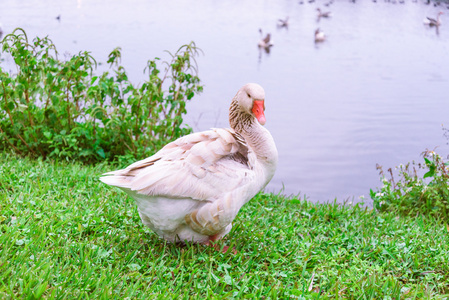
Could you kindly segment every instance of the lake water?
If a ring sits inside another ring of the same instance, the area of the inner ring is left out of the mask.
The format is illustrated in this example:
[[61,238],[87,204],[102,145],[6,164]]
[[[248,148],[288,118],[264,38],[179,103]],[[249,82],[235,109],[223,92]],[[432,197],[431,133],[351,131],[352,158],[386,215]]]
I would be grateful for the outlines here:
[[[449,4],[410,0],[400,1],[364,1],[335,0],[327,7],[323,5],[330,0],[313,2],[281,0],[275,1],[237,0],[223,1],[201,0],[170,1],[164,0],[148,1],[90,0],[67,1],[47,0],[38,1],[1,0],[0,22],[5,34],[17,27],[24,27],[29,37],[49,35],[60,52],[91,51],[96,60],[105,62],[110,51],[119,45],[122,49],[122,61],[133,83],[144,81],[143,70],[148,59],[169,57],[163,50],[176,51],[180,46],[193,40],[205,53],[197,58],[199,75],[205,87],[204,92],[190,103],[185,121],[196,131],[228,126],[227,110],[231,99],[242,85],[248,82],[257,82],[265,88],[267,127],[274,137],[280,154],[278,171],[266,191],[302,195],[315,202],[358,200],[363,195],[369,204],[369,190],[381,186],[376,163],[388,168],[412,161],[421,161],[420,153],[429,147],[445,155],[449,154],[448,140],[443,137],[442,123],[449,128]],[[259,29],[271,33],[274,44],[269,54],[258,50]],[[425,16],[435,17],[440,10],[444,12],[439,30],[423,25]],[[319,27],[328,37],[322,44],[314,44],[314,30]],[[317,20],[317,6],[332,13],[332,18]],[[289,28],[277,28],[277,19],[289,16]]]

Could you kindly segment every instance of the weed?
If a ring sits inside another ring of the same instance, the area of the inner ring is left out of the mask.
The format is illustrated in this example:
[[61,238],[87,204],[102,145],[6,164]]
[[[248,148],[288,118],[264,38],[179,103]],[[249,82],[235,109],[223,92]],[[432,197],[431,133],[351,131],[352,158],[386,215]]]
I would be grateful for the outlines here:
[[449,162],[444,159],[434,151],[427,150],[422,153],[424,164],[410,164],[402,165],[397,168],[399,173],[399,179],[395,180],[392,169],[388,169],[389,179],[387,179],[381,166],[378,166],[383,184],[382,188],[375,193],[372,189],[370,193],[375,208],[383,212],[388,211],[397,212],[403,215],[407,215],[414,216],[420,214],[431,215],[445,222],[449,222]]

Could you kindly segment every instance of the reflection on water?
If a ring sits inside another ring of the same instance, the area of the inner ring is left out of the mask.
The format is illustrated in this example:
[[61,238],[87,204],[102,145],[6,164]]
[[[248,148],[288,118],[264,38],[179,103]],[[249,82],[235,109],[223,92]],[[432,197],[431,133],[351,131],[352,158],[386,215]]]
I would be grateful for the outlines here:
[[[304,193],[313,201],[342,200],[369,194],[369,189],[380,185],[375,163],[388,167],[419,159],[419,154],[426,148],[438,147],[442,155],[449,152],[440,124],[448,126],[449,34],[449,11],[447,2],[407,1],[328,1],[267,1],[245,0],[218,1],[194,0],[177,1],[155,0],[108,1],[104,0],[79,1],[25,1],[3,0],[0,19],[4,33],[10,32],[16,27],[23,27],[30,37],[49,35],[61,53],[89,50],[96,59],[106,61],[108,53],[119,45],[123,50],[123,62],[133,83],[144,80],[143,69],[147,60],[156,57],[166,58],[164,50],[174,51],[182,44],[193,40],[206,54],[198,59],[200,77],[205,85],[204,93],[188,105],[186,120],[196,131],[228,126],[227,111],[231,98],[244,83],[257,82],[266,89],[267,127],[274,136],[280,155],[277,173],[267,189],[276,192],[282,189],[288,194]],[[423,25],[425,17],[437,18],[439,11],[445,12],[440,16],[441,26]],[[257,45],[268,32],[273,45],[267,49]],[[326,34],[323,42],[315,43],[315,33],[318,28]],[[317,8],[332,13],[330,17],[318,17]],[[280,26],[280,20],[287,20],[289,25]],[[260,36],[259,27],[265,35]]]

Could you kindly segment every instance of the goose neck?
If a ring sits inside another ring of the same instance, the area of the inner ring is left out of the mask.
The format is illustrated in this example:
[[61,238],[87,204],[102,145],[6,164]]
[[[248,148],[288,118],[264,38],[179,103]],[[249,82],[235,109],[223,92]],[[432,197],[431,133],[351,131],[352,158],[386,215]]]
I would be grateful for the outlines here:
[[271,136],[267,130],[263,126],[259,124],[256,118],[252,115],[241,110],[236,107],[235,106],[233,110],[233,105],[231,105],[230,116],[229,114],[231,128],[243,137],[248,145],[255,153],[259,158],[266,158],[271,156],[273,149],[275,149],[274,142]]

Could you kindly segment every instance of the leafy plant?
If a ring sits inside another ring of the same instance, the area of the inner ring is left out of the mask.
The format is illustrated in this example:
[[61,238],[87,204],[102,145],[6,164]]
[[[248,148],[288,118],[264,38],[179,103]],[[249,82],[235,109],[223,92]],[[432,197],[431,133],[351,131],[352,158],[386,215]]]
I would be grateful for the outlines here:
[[[171,61],[149,60],[145,69],[148,79],[140,86],[134,86],[129,80],[124,67],[120,65],[121,49],[116,47],[110,54],[107,60],[112,70],[95,77],[94,72],[97,66],[96,60],[87,52],[81,52],[65,61],[58,59],[58,52],[50,39],[36,37],[30,44],[24,29],[18,28],[6,36],[1,43],[3,52],[12,56],[17,68],[17,74],[9,74],[0,67],[0,150],[10,149],[21,155],[73,159],[89,163],[120,158],[142,158],[155,152],[168,142],[180,136],[191,132],[191,128],[183,126],[183,116],[186,112],[185,104],[203,89],[198,78],[195,58],[200,51],[193,42],[182,46],[173,54],[167,51],[171,57]],[[165,67],[164,71],[159,70],[161,64]]]
[[383,183],[383,187],[378,192],[370,191],[371,198],[373,199],[375,208],[380,211],[394,211],[404,215],[409,215],[413,216],[418,214],[431,215],[442,220],[449,221],[449,162],[444,160],[440,155],[433,151],[426,150],[422,155],[424,160],[424,164],[409,164],[397,167],[399,174],[399,180],[395,180],[391,167],[388,171],[390,178],[386,178],[381,166],[378,166]]

